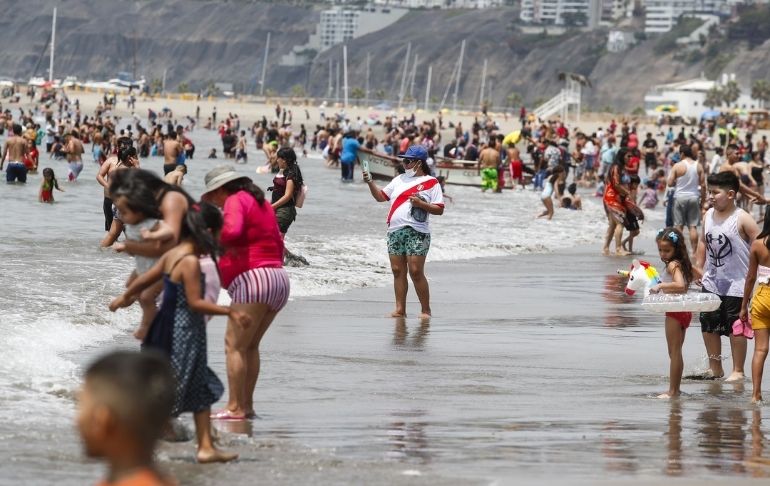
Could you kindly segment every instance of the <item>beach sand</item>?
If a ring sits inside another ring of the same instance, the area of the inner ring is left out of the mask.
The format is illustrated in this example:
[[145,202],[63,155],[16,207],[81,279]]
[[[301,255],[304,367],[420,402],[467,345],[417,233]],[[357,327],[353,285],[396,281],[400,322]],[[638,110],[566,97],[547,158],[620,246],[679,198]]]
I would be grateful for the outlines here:
[[[528,255],[428,265],[435,315],[428,325],[411,316],[403,321],[384,317],[393,307],[390,288],[359,289],[339,295],[293,300],[280,316],[263,341],[263,368],[254,403],[260,419],[245,423],[219,422],[223,445],[243,455],[237,465],[204,467],[192,465],[193,444],[163,445],[161,458],[184,484],[235,484],[254,477],[264,484],[312,483],[419,484],[582,484],[657,484],[669,478],[710,479],[725,484],[752,483],[743,479],[770,475],[762,418],[764,410],[749,405],[750,385],[684,381],[684,398],[668,402],[653,397],[667,388],[667,358],[661,316],[642,311],[638,301],[625,296],[615,270],[630,260],[603,258],[592,248],[578,248],[551,255]],[[696,321],[688,333],[684,351],[687,374],[705,369],[704,349]],[[209,326],[210,365],[224,379],[223,323],[217,318]],[[410,294],[409,313],[415,315],[419,306]]]

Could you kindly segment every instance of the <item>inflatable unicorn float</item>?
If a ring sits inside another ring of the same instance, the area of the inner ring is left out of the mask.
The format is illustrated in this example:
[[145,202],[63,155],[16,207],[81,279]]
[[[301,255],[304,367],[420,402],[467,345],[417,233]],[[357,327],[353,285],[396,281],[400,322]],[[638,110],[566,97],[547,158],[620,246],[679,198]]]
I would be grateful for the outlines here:
[[680,294],[650,293],[650,289],[661,282],[660,275],[655,267],[648,262],[634,259],[629,271],[618,270],[618,274],[628,277],[628,282],[625,288],[625,293],[631,297],[641,292],[643,296],[642,307],[649,311],[658,313],[673,312],[706,312],[718,309],[721,303],[721,299],[717,295],[709,293],[691,292]]

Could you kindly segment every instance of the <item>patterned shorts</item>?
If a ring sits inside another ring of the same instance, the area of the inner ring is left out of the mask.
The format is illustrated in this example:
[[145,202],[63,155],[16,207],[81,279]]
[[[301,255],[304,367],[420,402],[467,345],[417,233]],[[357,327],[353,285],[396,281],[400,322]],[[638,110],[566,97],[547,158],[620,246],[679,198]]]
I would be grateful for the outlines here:
[[266,304],[274,311],[280,311],[288,302],[290,291],[290,284],[288,274],[284,268],[261,267],[248,270],[236,277],[227,289],[233,303],[241,303],[246,304],[259,303]]
[[389,255],[400,256],[426,256],[430,248],[431,236],[429,233],[422,233],[417,231],[411,227],[408,226],[392,232],[388,234],[387,243]]

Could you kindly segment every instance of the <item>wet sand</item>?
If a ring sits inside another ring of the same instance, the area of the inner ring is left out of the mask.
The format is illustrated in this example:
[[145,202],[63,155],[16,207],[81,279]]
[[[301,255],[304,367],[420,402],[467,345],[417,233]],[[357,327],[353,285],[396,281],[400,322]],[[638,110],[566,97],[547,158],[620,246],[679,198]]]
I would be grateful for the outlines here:
[[[224,444],[239,451],[244,458],[236,465],[205,467],[191,465],[192,443],[162,447],[173,460],[165,464],[186,484],[210,484],[259,476],[261,484],[285,484],[300,480],[319,484],[346,483],[390,484],[395,480],[408,484],[515,484],[525,478],[528,484],[621,484],[658,484],[666,478],[719,479],[725,483],[769,475],[763,410],[749,405],[750,385],[685,381],[681,400],[667,401],[652,398],[667,388],[668,363],[661,317],[647,313],[622,293],[623,282],[613,274],[630,260],[603,258],[592,249],[580,248],[553,255],[531,255],[428,265],[435,315],[428,325],[412,317],[402,320],[383,317],[392,307],[391,289],[361,289],[334,296],[293,300],[268,333],[263,345],[263,370],[254,403],[260,418],[249,423],[222,423]],[[705,368],[702,339],[696,323],[688,333],[685,346],[686,374]],[[209,325],[210,364],[224,378],[223,323],[217,319]],[[414,316],[420,308],[410,294],[409,312]]]

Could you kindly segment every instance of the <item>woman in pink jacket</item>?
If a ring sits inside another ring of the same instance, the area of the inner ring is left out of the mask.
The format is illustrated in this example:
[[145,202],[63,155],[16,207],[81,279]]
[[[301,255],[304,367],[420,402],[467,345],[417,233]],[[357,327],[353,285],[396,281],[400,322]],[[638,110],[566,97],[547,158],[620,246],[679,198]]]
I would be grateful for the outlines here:
[[254,325],[244,328],[228,318],[225,342],[229,396],[226,409],[213,414],[214,418],[229,420],[240,420],[254,416],[253,395],[260,369],[259,343],[277,314],[288,301],[290,285],[288,275],[283,267],[284,246],[273,208],[264,196],[264,192],[247,177],[236,173],[231,166],[219,166],[208,172],[205,177],[206,191],[202,198],[222,208],[224,221],[219,241],[224,251],[219,260],[219,268],[222,284],[232,299],[232,308],[248,312]]

